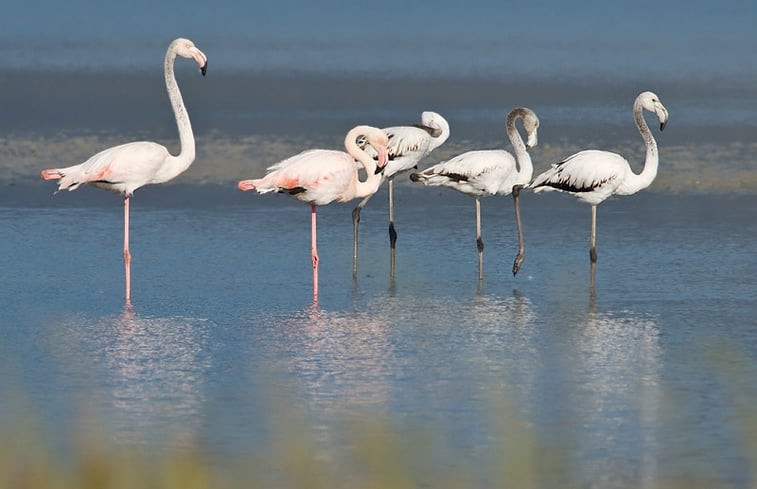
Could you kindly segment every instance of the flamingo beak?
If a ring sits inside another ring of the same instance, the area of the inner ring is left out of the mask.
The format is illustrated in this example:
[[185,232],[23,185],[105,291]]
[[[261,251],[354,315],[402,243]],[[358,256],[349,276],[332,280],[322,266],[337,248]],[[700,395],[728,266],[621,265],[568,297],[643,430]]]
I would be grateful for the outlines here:
[[381,173],[385,167],[388,161],[388,152],[386,146],[380,145],[378,149],[378,160],[376,169],[375,174]]
[[536,130],[529,135],[526,145],[526,149],[530,149],[536,146],[538,142],[538,136]]
[[207,57],[202,51],[195,47],[191,48],[192,56],[199,66],[201,71],[201,75],[205,76],[207,71]]
[[660,121],[660,131],[663,131],[666,125],[668,120],[669,114],[666,108],[659,102],[655,111]]

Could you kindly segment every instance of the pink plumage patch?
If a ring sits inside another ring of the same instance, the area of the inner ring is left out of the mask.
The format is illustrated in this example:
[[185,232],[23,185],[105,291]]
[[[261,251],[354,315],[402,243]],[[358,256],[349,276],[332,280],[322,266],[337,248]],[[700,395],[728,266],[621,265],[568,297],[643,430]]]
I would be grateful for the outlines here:
[[281,188],[288,189],[300,187],[300,180],[295,176],[291,176],[285,174],[280,177],[277,182],[277,186]]

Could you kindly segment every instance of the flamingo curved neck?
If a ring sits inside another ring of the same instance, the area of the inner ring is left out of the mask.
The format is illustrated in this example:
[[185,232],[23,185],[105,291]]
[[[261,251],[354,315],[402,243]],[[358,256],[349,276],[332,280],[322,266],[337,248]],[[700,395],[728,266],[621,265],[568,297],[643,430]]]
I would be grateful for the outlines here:
[[350,198],[362,198],[375,193],[378,189],[383,180],[383,173],[375,174],[376,163],[372,157],[358,146],[356,142],[357,137],[364,134],[364,127],[357,127],[350,130],[345,138],[345,147],[349,155],[362,164],[367,174],[365,181],[360,181],[356,176],[355,195]]
[[515,110],[509,114],[506,123],[506,129],[508,137],[513,147],[518,167],[518,174],[525,183],[530,182],[533,172],[533,166],[532,161],[525,144],[514,123],[518,118],[523,119],[526,115],[524,110]]
[[171,175],[165,179],[171,179],[184,171],[191,165],[195,158],[196,148],[191,123],[183,101],[182,95],[175,78],[174,69],[174,64],[176,57],[176,47],[172,44],[166,53],[164,69],[165,79],[167,91],[175,117],[178,129],[180,142],[180,153],[176,156],[171,156],[174,160],[175,164],[170,166]]
[[431,135],[431,143],[430,141],[428,152],[430,152],[442,145],[449,138],[450,134],[450,130],[449,125],[444,119],[440,122],[439,135]]
[[633,109],[635,122],[646,146],[646,156],[643,169],[638,175],[631,171],[622,188],[623,193],[634,193],[649,186],[654,180],[657,174],[659,159],[658,151],[656,142],[643,116],[643,108],[640,101],[636,99]]

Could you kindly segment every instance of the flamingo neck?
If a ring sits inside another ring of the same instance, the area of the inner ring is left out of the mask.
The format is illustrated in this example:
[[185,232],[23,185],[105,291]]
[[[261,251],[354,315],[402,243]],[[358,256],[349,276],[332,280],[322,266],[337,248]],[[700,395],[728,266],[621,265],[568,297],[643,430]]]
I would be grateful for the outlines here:
[[533,172],[533,166],[532,161],[525,144],[515,125],[517,119],[523,119],[527,113],[522,109],[513,111],[507,116],[506,127],[507,134],[513,148],[518,166],[518,174],[524,183],[528,183],[531,179]]
[[623,191],[629,193],[634,193],[649,186],[654,180],[657,174],[659,159],[657,145],[655,140],[643,116],[643,108],[640,101],[637,99],[634,104],[634,118],[637,126],[646,146],[646,156],[644,166],[642,170],[638,175],[631,172],[623,186]]
[[357,145],[356,140],[358,136],[365,134],[366,126],[358,126],[349,131],[345,138],[345,148],[348,154],[363,165],[367,175],[365,181],[360,181],[356,176],[355,195],[350,198],[362,198],[375,193],[378,189],[383,180],[383,173],[375,174],[376,163],[372,157]]
[[167,91],[175,117],[178,129],[180,142],[180,153],[174,157],[175,165],[172,165],[170,179],[183,172],[191,165],[195,158],[196,151],[192,127],[183,99],[182,95],[175,78],[174,69],[174,64],[176,57],[176,47],[172,44],[166,53],[164,69],[165,79]]
[[439,121],[440,128],[440,132],[438,136],[432,136],[428,148],[428,152],[430,152],[442,145],[449,138],[450,134],[450,129],[449,125],[446,120],[442,119]]

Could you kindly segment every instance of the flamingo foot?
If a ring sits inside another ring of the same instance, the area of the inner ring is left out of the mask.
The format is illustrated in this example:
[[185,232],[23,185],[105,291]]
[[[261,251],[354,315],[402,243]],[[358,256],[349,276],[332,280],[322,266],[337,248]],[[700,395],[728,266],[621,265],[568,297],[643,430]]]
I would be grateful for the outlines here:
[[513,276],[515,276],[518,272],[525,258],[525,254],[519,253],[515,258],[512,270]]

